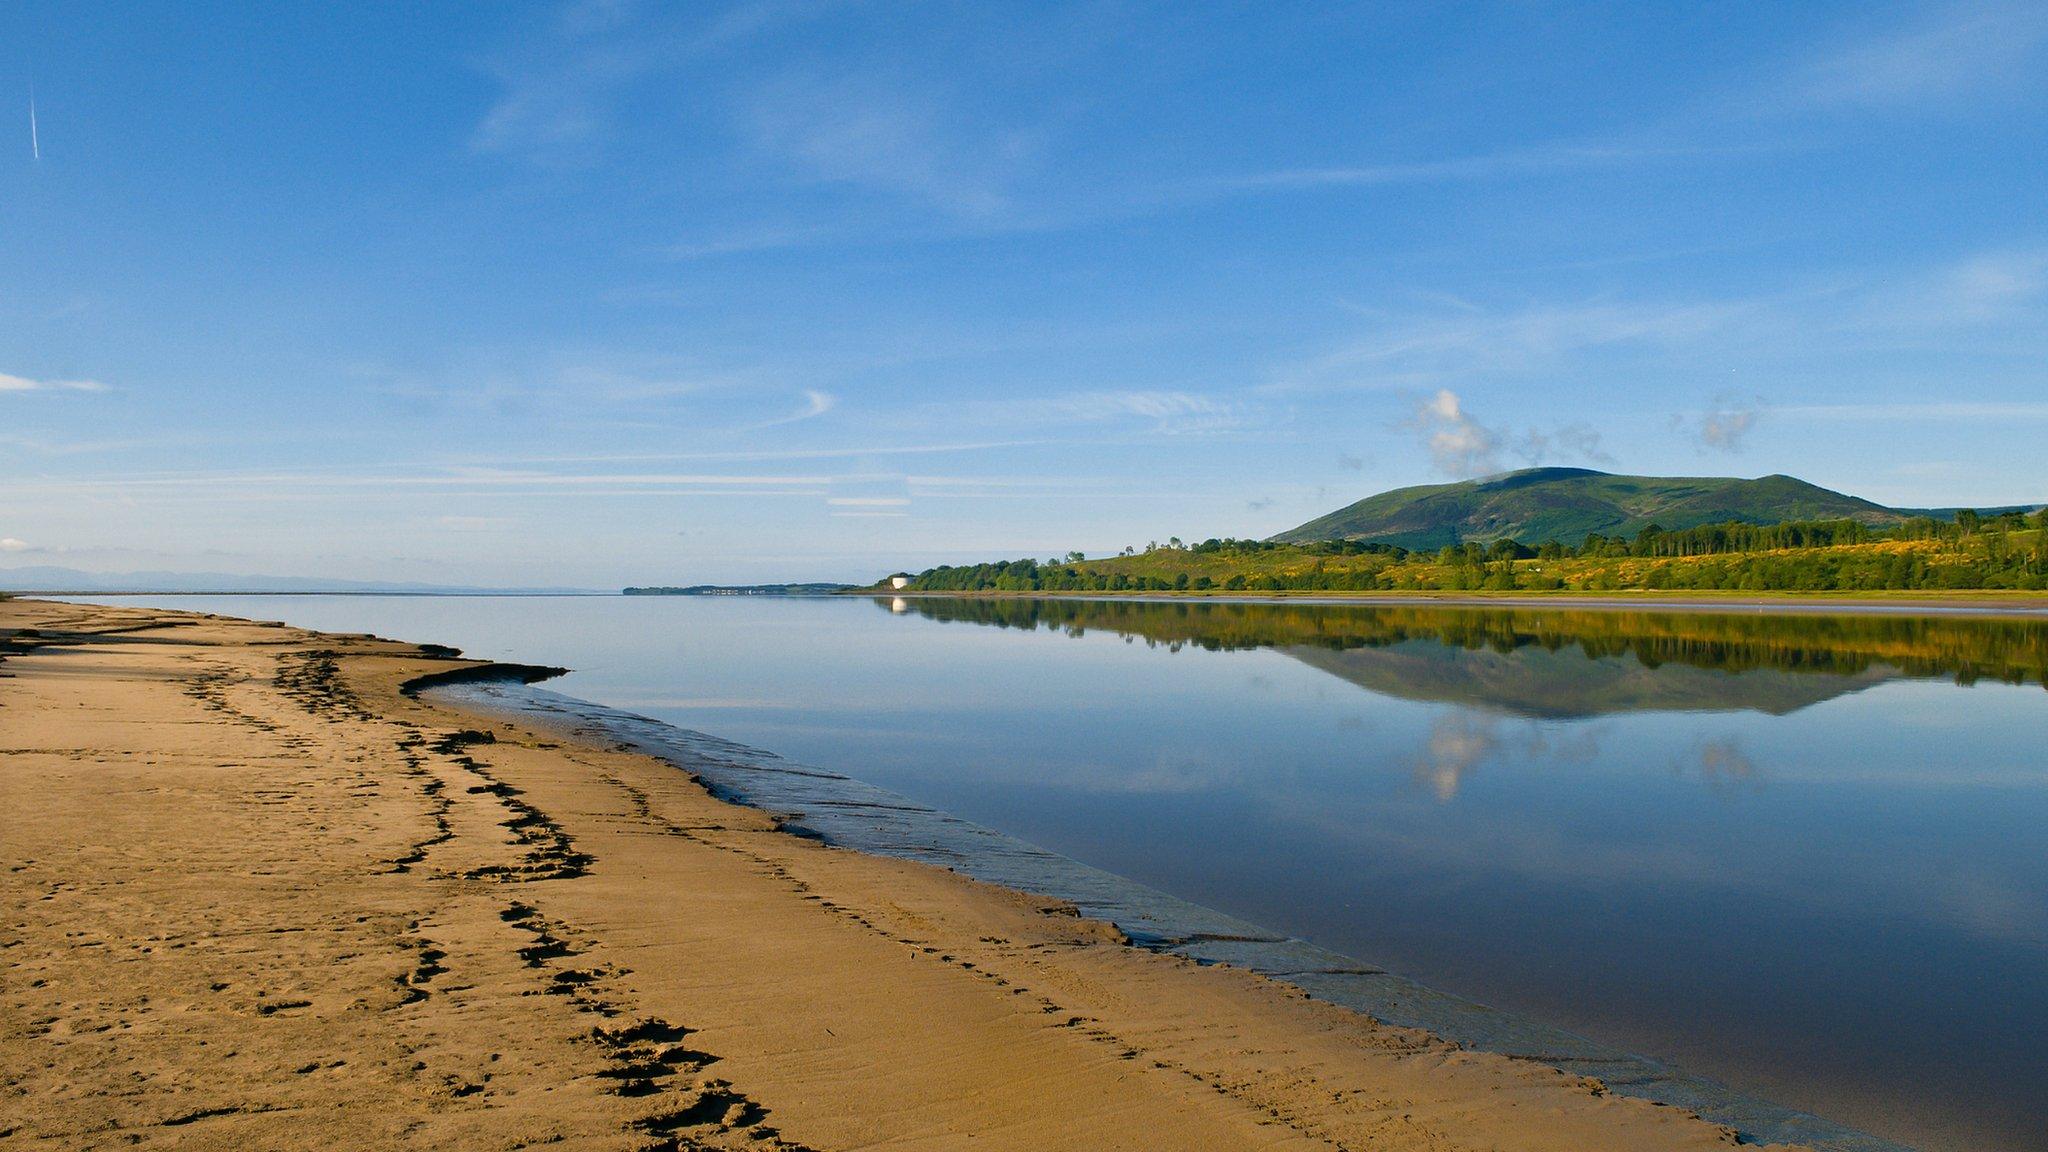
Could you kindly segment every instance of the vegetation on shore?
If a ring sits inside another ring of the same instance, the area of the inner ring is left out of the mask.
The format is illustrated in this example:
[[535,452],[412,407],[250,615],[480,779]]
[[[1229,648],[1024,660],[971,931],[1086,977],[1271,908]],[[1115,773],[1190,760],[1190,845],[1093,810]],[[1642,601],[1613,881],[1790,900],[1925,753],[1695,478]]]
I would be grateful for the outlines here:
[[1380,542],[1332,540],[1303,543],[1215,538],[1191,546],[1176,539],[1104,558],[1023,559],[929,569],[913,577],[907,590],[923,592],[1452,592],[1573,591],[1852,592],[1945,590],[2048,590],[2048,511],[1983,515],[1964,510],[1951,521],[1918,516],[1886,528],[1846,519],[1759,525],[1734,521],[1668,531],[1653,523],[1629,538],[1591,534],[1575,545],[1549,540],[1535,545],[1511,539],[1414,551]]

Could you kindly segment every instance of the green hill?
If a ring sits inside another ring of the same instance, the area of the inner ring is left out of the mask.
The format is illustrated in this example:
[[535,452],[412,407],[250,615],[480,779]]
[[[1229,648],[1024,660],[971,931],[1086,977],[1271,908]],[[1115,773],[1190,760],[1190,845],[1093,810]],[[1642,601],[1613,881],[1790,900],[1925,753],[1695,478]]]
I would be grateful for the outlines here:
[[1272,537],[1275,541],[1293,543],[1340,539],[1378,542],[1418,550],[1508,538],[1531,544],[1554,540],[1575,546],[1590,534],[1631,537],[1653,523],[1669,531],[1733,521],[1757,524],[1850,519],[1877,527],[1901,523],[1909,514],[1779,474],[1756,479],[1619,476],[1586,469],[1553,467],[1528,469],[1470,481],[1396,489],[1375,495]]

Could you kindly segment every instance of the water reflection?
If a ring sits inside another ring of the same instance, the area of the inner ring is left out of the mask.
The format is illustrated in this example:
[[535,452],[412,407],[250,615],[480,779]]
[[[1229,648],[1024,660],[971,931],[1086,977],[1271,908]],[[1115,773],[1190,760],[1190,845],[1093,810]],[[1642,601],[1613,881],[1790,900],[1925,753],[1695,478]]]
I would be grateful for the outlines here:
[[[933,651],[976,652],[982,669],[1016,668],[1031,727],[1057,728],[1098,754],[1084,767],[1046,756],[983,757],[967,775],[939,769],[895,778],[961,810],[1008,822],[1040,841],[1407,974],[1679,1062],[1924,1148],[2047,1152],[2048,992],[2048,762],[2039,745],[2048,679],[2048,621],[2027,618],[1186,601],[905,598],[896,615],[1017,633],[1014,643],[962,643],[958,628],[924,628]],[[1164,780],[1150,760],[1199,747],[1216,756],[1218,771],[1172,775],[1184,792],[1120,795],[1116,789]],[[1141,650],[1091,676],[1089,661],[1128,644]],[[1047,633],[1111,644],[1028,642]]]
[[1447,803],[1454,799],[1466,775],[1499,749],[1501,742],[1495,721],[1461,712],[1453,712],[1438,718],[1433,724],[1424,759],[1415,772],[1418,782],[1426,784],[1439,802]]
[[1713,789],[1726,793],[1761,789],[1764,779],[1754,761],[1733,737],[1702,740],[1693,754],[1678,765],[1681,774],[1692,776]]
[[[1024,630],[1056,629],[1078,637],[1099,629],[1176,651],[1190,644],[1213,652],[1267,647],[1377,694],[1536,718],[1565,719],[1629,712],[1750,710],[1779,716],[1898,678],[1949,678],[1962,685],[1987,678],[2012,683],[2048,683],[2048,621],[1876,615],[1773,615],[1595,610],[1092,600],[896,598],[880,602],[894,612]],[[1474,733],[1445,731],[1441,761],[1454,780],[1485,755]],[[1724,747],[1702,761],[1702,777],[1750,776],[1741,753]]]

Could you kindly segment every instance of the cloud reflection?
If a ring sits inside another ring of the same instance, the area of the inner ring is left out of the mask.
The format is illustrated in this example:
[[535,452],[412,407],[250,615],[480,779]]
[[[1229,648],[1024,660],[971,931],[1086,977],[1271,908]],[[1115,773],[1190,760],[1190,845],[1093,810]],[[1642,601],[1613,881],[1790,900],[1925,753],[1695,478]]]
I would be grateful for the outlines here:
[[1452,712],[1439,717],[1433,722],[1423,759],[1415,771],[1417,781],[1429,788],[1440,803],[1448,803],[1456,798],[1465,777],[1501,747],[1498,721],[1464,712]]

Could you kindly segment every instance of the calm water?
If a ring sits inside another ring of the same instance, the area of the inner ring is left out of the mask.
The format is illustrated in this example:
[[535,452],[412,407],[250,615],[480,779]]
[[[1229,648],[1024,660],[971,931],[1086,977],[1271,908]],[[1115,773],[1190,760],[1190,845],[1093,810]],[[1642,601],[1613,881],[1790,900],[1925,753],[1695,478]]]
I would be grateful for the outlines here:
[[651,598],[519,599],[179,596],[161,604],[456,644],[476,655],[574,666],[553,688],[828,767],[1172,893],[1486,1003],[1562,1026],[1925,1149],[2048,1149],[2048,621],[1568,612],[1279,605]]

